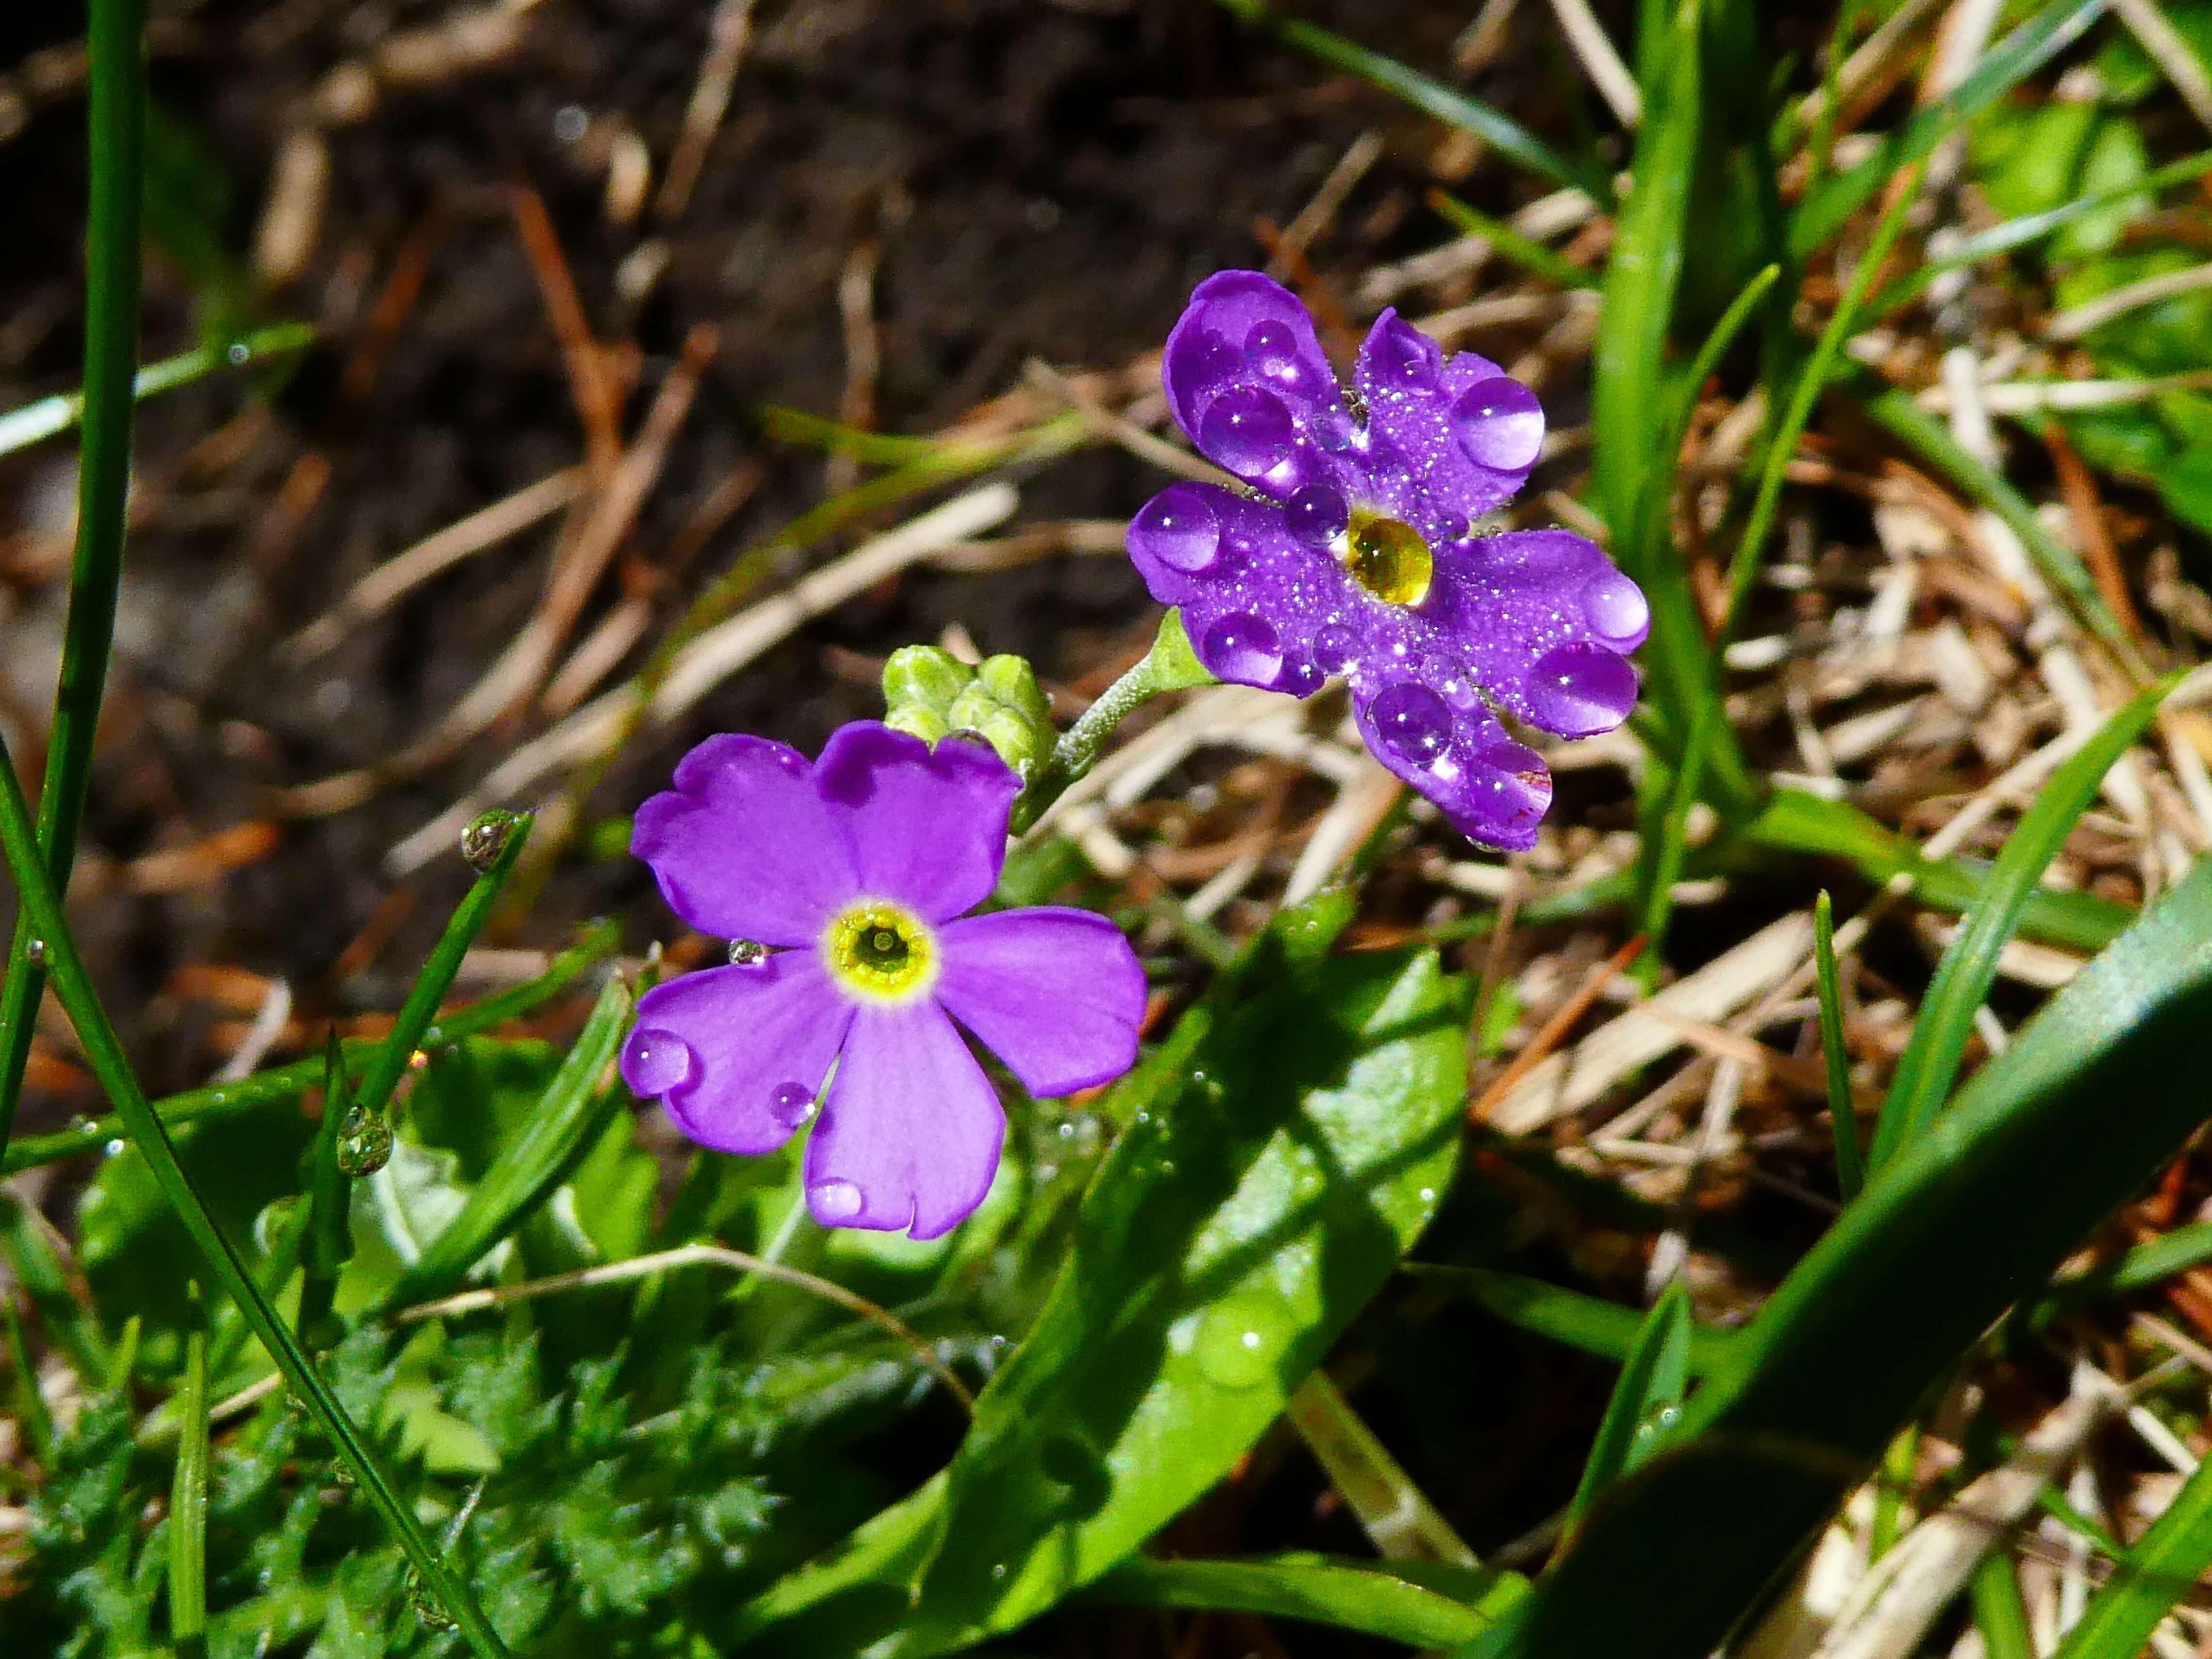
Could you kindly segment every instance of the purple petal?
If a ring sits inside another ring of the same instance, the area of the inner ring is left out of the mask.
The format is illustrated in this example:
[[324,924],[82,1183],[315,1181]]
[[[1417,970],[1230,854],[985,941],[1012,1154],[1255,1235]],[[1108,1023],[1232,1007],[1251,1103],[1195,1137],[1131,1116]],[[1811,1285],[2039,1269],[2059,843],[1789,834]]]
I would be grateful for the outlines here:
[[1005,857],[1007,818],[1021,780],[994,752],[979,744],[948,739],[934,747],[873,721],[847,724],[832,735],[817,764],[816,777],[822,797],[839,819],[854,850],[860,892],[907,905],[932,922],[947,921],[979,904],[994,887]]
[[1533,846],[1537,826],[1552,798],[1551,778],[1540,756],[1513,741],[1478,699],[1456,706],[1424,683],[1400,678],[1369,688],[1355,679],[1353,704],[1357,725],[1376,759],[1437,805],[1454,826],[1470,838],[1511,851]]
[[1623,654],[1641,643],[1648,631],[1649,609],[1639,589],[1590,540],[1562,530],[1513,533],[1455,545],[1437,560],[1434,589],[1426,608],[1444,634],[1456,640],[1477,684],[1517,717],[1562,735],[1580,736],[1610,729],[1625,718],[1637,698],[1637,677]]
[[986,1197],[996,1170],[1006,1128],[1004,1114],[988,1081],[946,1015],[933,1000],[899,1008],[867,1007],[857,1009],[822,1117],[806,1148],[805,1176],[809,1208],[823,1224],[890,1230],[909,1229],[916,1240],[939,1236],[969,1215]]
[[641,805],[634,822],[631,851],[651,866],[669,906],[690,925],[717,936],[789,946],[814,942],[830,915],[857,893],[855,869],[847,834],[817,792],[814,767],[785,745],[755,736],[725,735],[709,738],[690,752],[676,768],[673,790],[656,794]]
[[1054,1096],[1109,1081],[1133,1064],[1146,998],[1146,985],[1137,959],[1120,930],[1096,912],[1041,906],[972,917],[950,924],[941,933],[945,964],[936,992],[944,1007],[1000,1058],[1033,1095]]
[[1265,387],[1309,425],[1341,409],[1337,381],[1304,305],[1286,290],[1258,271],[1232,270],[1218,272],[1199,284],[1168,339],[1163,359],[1163,381],[1175,419],[1188,436],[1201,443],[1200,425],[1209,403],[1230,387]]
[[620,1064],[625,1081],[640,1097],[659,1097],[686,1136],[716,1150],[751,1155],[772,1150],[808,1119],[823,1081],[854,1019],[853,1009],[834,990],[813,950],[775,953],[756,963],[707,969],[657,985],[640,998],[636,1027],[624,1045]]
[[1187,631],[1200,662],[1216,678],[1305,696],[1318,689],[1330,668],[1316,662],[1316,643],[1357,628],[1363,641],[1376,604],[1355,586],[1331,552],[1292,531],[1290,513],[1272,503],[1246,498],[1218,486],[1186,483],[1169,487],[1139,513],[1127,536],[1132,558],[1157,601],[1182,607]]
[[1517,490],[1534,460],[1544,430],[1542,412],[1532,392],[1504,376],[1495,364],[1469,353],[1446,358],[1432,340],[1386,309],[1363,343],[1358,365],[1358,382],[1369,410],[1367,479],[1370,503],[1389,508],[1435,542],[1462,534],[1467,521],[1496,507]]

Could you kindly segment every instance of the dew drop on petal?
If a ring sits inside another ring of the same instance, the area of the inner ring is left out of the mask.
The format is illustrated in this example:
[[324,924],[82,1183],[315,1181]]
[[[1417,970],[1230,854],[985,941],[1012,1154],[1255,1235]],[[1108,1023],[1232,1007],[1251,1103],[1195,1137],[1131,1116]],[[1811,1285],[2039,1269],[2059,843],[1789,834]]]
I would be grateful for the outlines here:
[[1532,719],[1539,725],[1565,736],[1583,736],[1612,729],[1622,721],[1634,704],[1638,689],[1634,671],[1621,656],[1601,646],[1577,642],[1556,647],[1538,659],[1530,672],[1525,694]]
[[1309,427],[1315,440],[1322,448],[1333,452],[1341,452],[1352,448],[1356,430],[1349,414],[1340,406],[1331,403],[1309,415]]
[[1450,741],[1454,719],[1449,706],[1433,691],[1415,683],[1402,681],[1387,687],[1372,701],[1369,717],[1381,742],[1401,759],[1413,765],[1426,765],[1442,753]]
[[1649,606],[1638,585],[1620,572],[1607,569],[1584,589],[1581,596],[1582,608],[1589,626],[1607,643],[1627,648],[1642,642],[1648,632],[1650,619]]
[[1186,574],[1198,574],[1211,566],[1219,555],[1220,531],[1217,515],[1204,495],[1194,489],[1174,485],[1152,498],[1138,514],[1128,532],[1133,550],[1149,555],[1170,568]]
[[769,1113],[773,1121],[786,1130],[795,1130],[808,1122],[815,1114],[815,1091],[802,1083],[794,1081],[780,1083],[769,1092]]
[[624,1070],[633,1089],[641,1095],[661,1096],[692,1080],[697,1070],[697,1057],[688,1043],[672,1033],[655,1028],[640,1030],[632,1040]]
[[1500,376],[1476,383],[1452,405],[1451,426],[1462,448],[1477,464],[1498,471],[1520,471],[1533,465],[1540,451],[1545,428],[1543,411],[1534,392],[1508,377]]
[[747,939],[734,939],[727,942],[727,963],[732,966],[756,966],[766,960],[769,955],[768,948],[759,942]]
[[1343,673],[1357,661],[1358,655],[1358,639],[1352,629],[1339,621],[1322,625],[1316,633],[1313,648],[1315,662],[1328,674]]
[[1279,374],[1286,370],[1294,370],[1298,343],[1296,332],[1288,323],[1269,318],[1255,325],[1247,334],[1243,348],[1248,359],[1264,371]]
[[818,1220],[826,1224],[837,1224],[849,1221],[860,1215],[865,1205],[863,1196],[859,1187],[851,1182],[840,1180],[830,1180],[815,1183],[808,1188],[807,1195],[811,1209]]
[[1349,522],[1349,508],[1342,494],[1325,482],[1307,485],[1292,493],[1284,504],[1284,521],[1293,537],[1311,546],[1326,546]]
[[1206,666],[1221,679],[1258,686],[1272,686],[1283,668],[1283,655],[1276,631],[1263,618],[1246,613],[1232,613],[1220,619],[1206,630],[1200,653]]
[[1232,472],[1249,479],[1265,475],[1291,457],[1297,433],[1291,412],[1278,396],[1259,387],[1241,386],[1226,390],[1210,405],[1200,423],[1199,444],[1204,452]]
[[1276,683],[1276,688],[1295,697],[1304,698],[1319,690],[1327,679],[1326,672],[1311,660],[1292,660],[1286,662]]
[[1441,352],[1431,341],[1402,320],[1394,320],[1376,343],[1379,348],[1370,360],[1379,376],[1395,387],[1412,390],[1424,390],[1434,385]]

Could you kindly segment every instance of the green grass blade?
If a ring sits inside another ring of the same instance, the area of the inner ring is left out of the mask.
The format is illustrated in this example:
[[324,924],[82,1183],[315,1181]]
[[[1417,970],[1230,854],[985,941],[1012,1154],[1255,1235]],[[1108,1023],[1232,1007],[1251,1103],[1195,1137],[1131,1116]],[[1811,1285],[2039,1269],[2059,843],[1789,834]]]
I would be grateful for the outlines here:
[[1565,291],[1593,290],[1600,285],[1591,271],[1571,262],[1550,247],[1522,235],[1509,225],[1440,190],[1430,192],[1430,205],[1463,234],[1483,238],[1501,258]]
[[2109,1581],[2089,1601],[2081,1617],[2059,1646],[2054,1659],[2130,1659],[2147,1651],[2153,1631],[2212,1564],[2212,1463],[2204,1463],[2191,1473],[2166,1508]]
[[2176,184],[2195,181],[2212,170],[2212,150],[2206,150],[2155,169],[2142,176],[2085,194],[2051,210],[2015,217],[1966,237],[1943,255],[1923,261],[1910,274],[1882,290],[1868,306],[1869,321],[1882,320],[1916,301],[1938,276],[2031,244],[2089,214]]
[[[300,1255],[303,1275],[295,1326],[302,1345],[312,1351],[332,1346],[343,1334],[333,1313],[337,1285],[344,1265],[353,1253],[350,1220],[351,1178],[340,1166],[338,1150],[354,1101],[348,1086],[340,1046],[334,1031],[325,1045],[324,1112],[309,1155]],[[275,1250],[272,1258],[289,1252]]]
[[1981,57],[1973,72],[1947,98],[1918,110],[1886,139],[1875,154],[1843,174],[1827,180],[1802,200],[1790,226],[1791,247],[1800,259],[1826,244],[1899,169],[1925,158],[1945,137],[2072,44],[2106,10],[2109,0],[2055,0]]
[[4,1286],[0,1288],[0,1334],[3,1336],[13,1384],[15,1418],[34,1458],[41,1467],[52,1467],[57,1437],[52,1417],[38,1385],[36,1366],[15,1297]]
[[629,988],[620,979],[611,979],[570,1052],[552,1079],[522,1134],[507,1142],[458,1213],[392,1288],[386,1304],[394,1308],[434,1298],[457,1287],[467,1270],[517,1226],[568,1176],[627,1098],[626,1090],[602,1086],[629,1024],[633,1001]]
[[1476,135],[1497,150],[1555,184],[1578,186],[1602,203],[1611,198],[1612,190],[1600,169],[1565,158],[1521,125],[1492,107],[1329,31],[1274,12],[1261,0],[1219,0],[1224,8],[1244,21],[1338,69],[1364,80],[1445,125]]
[[1740,1352],[1689,1401],[1685,1437],[1615,1486],[1595,1508],[1577,1541],[1498,1632],[1463,1650],[1489,1659],[1583,1659],[1589,1654],[1635,1652],[1640,1659],[1705,1659],[2003,1309],[2044,1278],[2200,1126],[2203,1113],[2203,1034],[2212,1016],[2212,864],[2201,864],[2064,989],[1973,1077],[1928,1135],[1905,1148],[1790,1273],[1741,1338]]
[[208,1336],[200,1290],[196,1283],[191,1286],[185,1373],[173,1404],[179,1428],[169,1513],[167,1591],[171,1642],[177,1659],[204,1659],[206,1649],[205,1537],[210,1450]]
[[[65,890],[74,860],[112,637],[127,522],[134,378],[139,322],[146,109],[145,0],[89,0],[87,35],[90,185],[88,219],[82,438],[80,451],[77,528],[58,680],[39,805],[37,844],[56,889]],[[33,936],[19,915],[0,997],[0,1153],[11,1133],[45,978],[29,948]]]
[[1308,1553],[1254,1559],[1168,1560],[1136,1557],[1114,1569],[1083,1595],[1082,1601],[1109,1605],[1238,1611],[1331,1625],[1420,1649],[1450,1647],[1466,1642],[1494,1622],[1497,1611],[1525,1593],[1525,1583],[1516,1575],[1458,1570],[1453,1594],[1402,1577],[1405,1564],[1376,1564]]
[[1948,1095],[1978,1010],[1995,979],[2001,951],[2017,930],[2021,909],[2112,765],[2140,736],[2177,680],[2172,676],[2134,697],[2105,722],[2054,773],[2004,844],[1983,900],[1970,912],[1938,963],[1881,1109],[1869,1161],[1875,1171],[1924,1131]]
[[[1915,845],[1847,802],[1828,800],[1799,789],[1775,789],[1759,816],[1742,828],[1743,841],[1756,848],[1844,860],[1878,886],[1904,875],[1915,901],[1954,913],[1966,913],[1979,903],[1989,885],[1990,871],[1981,861],[1956,857],[1925,860]],[[2024,936],[2089,953],[2111,945],[2137,917],[2133,908],[2085,893],[2057,893],[2039,888],[2029,894],[2019,930]]]
[[1779,264],[1770,264],[1753,274],[1711,329],[1684,378],[1662,454],[1678,456],[1692,421],[1701,389],[1783,273]]
[[63,1257],[60,1237],[34,1205],[18,1192],[0,1190],[0,1256],[27,1297],[50,1342],[88,1391],[102,1386],[113,1361],[95,1313]]
[[2035,1659],[2036,1654],[2027,1608],[2014,1564],[2008,1552],[1993,1548],[1978,1564],[1970,1582],[1970,1595],[1976,1625],[1982,1636],[1987,1659]]
[[1569,1507],[1569,1534],[1580,1525],[1601,1492],[1648,1455],[1661,1434],[1660,1414],[1679,1407],[1690,1375],[1691,1316],[1686,1286],[1679,1277],[1672,1280],[1642,1321],[1634,1343],[1626,1357]]
[[[619,930],[612,923],[594,923],[577,944],[555,956],[544,973],[445,1016],[422,1032],[418,1046],[428,1051],[488,1031],[530,1013],[564,991],[615,949]],[[213,1084],[166,1097],[154,1103],[157,1114],[172,1131],[197,1121],[293,1101],[324,1080],[325,1061],[318,1057],[264,1070],[236,1082]],[[120,1118],[107,1114],[75,1128],[16,1140],[0,1160],[0,1178],[32,1167],[96,1150],[126,1132]],[[349,1077],[361,1076],[382,1041],[356,1038],[342,1043]]]
[[234,1298],[287,1382],[332,1442],[366,1497],[388,1524],[410,1561],[448,1610],[478,1659],[499,1659],[505,1650],[473,1598],[449,1569],[386,1474],[361,1432],[255,1283],[246,1263],[216,1222],[177,1158],[174,1146],[141,1088],[75,946],[55,887],[48,875],[11,760],[0,747],[0,849],[15,883],[20,907],[45,948],[55,991],[72,1022],[87,1059],[145,1159],[149,1171],[222,1287]]
[[1864,1183],[1864,1161],[1857,1126],[1844,1040],[1830,895],[1825,888],[1818,894],[1814,912],[1815,973],[1827,1095],[1831,1111],[1839,1192],[1846,1204],[1856,1196]]
[[[1633,1353],[1649,1316],[1634,1308],[1532,1278],[1492,1269],[1408,1261],[1401,1271],[1464,1296],[1515,1327],[1617,1364],[1626,1363]],[[1687,1331],[1688,1360],[1692,1374],[1702,1374],[1724,1363],[1734,1337],[1732,1333],[1692,1323]]]
[[490,918],[500,894],[521,853],[532,824],[532,816],[491,813],[477,819],[463,835],[464,846],[495,850],[450,919],[406,997],[390,1032],[381,1040],[360,1081],[353,1103],[366,1113],[384,1113],[400,1077],[428,1032],[471,946]]
[[1981,506],[1992,512],[2020,538],[2025,550],[2057,598],[2133,672],[2143,675],[2142,661],[2132,640],[2109,610],[2080,556],[2061,541],[2014,487],[1956,442],[1948,430],[1919,407],[1909,392],[1893,388],[1866,398],[1863,406],[1869,416]]
[[[224,347],[205,346],[151,364],[137,373],[131,387],[134,402],[188,386],[225,369],[240,369],[268,358],[303,350],[316,339],[312,325],[287,322],[258,330]],[[80,391],[48,397],[0,414],[0,456],[9,454],[76,427],[83,417],[84,398]]]

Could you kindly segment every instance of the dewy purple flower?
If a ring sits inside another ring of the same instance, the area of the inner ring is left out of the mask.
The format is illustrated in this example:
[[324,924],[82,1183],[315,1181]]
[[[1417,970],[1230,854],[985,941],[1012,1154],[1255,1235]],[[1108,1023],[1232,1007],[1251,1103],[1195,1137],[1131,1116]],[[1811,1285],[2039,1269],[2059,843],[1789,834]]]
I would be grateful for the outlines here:
[[1260,272],[1229,270],[1200,283],[1166,344],[1163,375],[1171,413],[1202,453],[1246,483],[1251,493],[1182,482],[1155,496],[1131,524],[1127,546],[1156,600],[1180,607],[1198,658],[1217,678],[1306,696],[1334,673],[1347,678],[1358,725],[1375,754],[1472,838],[1513,850],[1529,847],[1553,791],[1543,759],[1509,734],[1498,713],[1565,737],[1613,729],[1634,705],[1638,679],[1625,656],[1646,637],[1650,615],[1643,594],[1589,540],[1556,529],[1473,536],[1469,523],[1511,497],[1537,458],[1545,418],[1534,394],[1472,352],[1445,357],[1432,341],[1386,309],[1359,349],[1356,383],[1364,421],[1349,412],[1306,311],[1293,296]]
[[1146,990],[1139,965],[1117,928],[1089,911],[1041,906],[960,918],[996,885],[1018,778],[990,749],[955,739],[930,745],[872,721],[841,728],[814,764],[787,747],[749,735],[710,737],[678,764],[674,790],[649,798],[636,814],[632,844],[680,918],[702,932],[778,948],[673,979],[645,993],[620,1066],[636,1095],[659,1098],[684,1133],[709,1148],[750,1155],[773,1150],[813,1118],[825,1078],[836,1069],[805,1155],[805,1195],[823,1223],[941,1235],[980,1205],[997,1169],[1006,1122],[994,1089],[952,1022],[986,1044],[1033,1095],[1053,1096],[1110,1080],[1132,1064]]

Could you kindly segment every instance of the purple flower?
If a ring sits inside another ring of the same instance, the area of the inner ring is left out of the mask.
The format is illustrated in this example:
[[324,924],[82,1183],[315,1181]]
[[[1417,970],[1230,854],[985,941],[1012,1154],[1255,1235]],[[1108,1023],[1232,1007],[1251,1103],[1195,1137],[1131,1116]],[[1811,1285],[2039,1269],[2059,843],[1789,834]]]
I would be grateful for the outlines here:
[[687,974],[646,992],[620,1065],[636,1095],[659,1098],[685,1134],[711,1149],[751,1155],[772,1150],[812,1119],[827,1077],[829,1092],[805,1154],[805,1192],[822,1223],[941,1235],[974,1211],[991,1187],[1006,1124],[994,1089],[952,1022],[986,1044],[1033,1095],[1058,1095],[1112,1079],[1132,1065],[1147,991],[1139,963],[1118,929],[1091,912],[1045,906],[957,918],[988,896],[999,876],[1018,777],[988,748],[951,739],[934,747],[872,721],[843,726],[813,764],[787,747],[749,735],[710,737],[678,764],[673,791],[654,795],[637,811],[631,848],[650,865],[670,906],[694,928],[756,947],[734,948],[732,964]]
[[1359,350],[1356,383],[1364,420],[1348,411],[1306,311],[1292,295],[1260,272],[1229,270],[1200,283],[1165,345],[1163,377],[1171,413],[1201,452],[1249,485],[1248,494],[1206,484],[1177,483],[1155,497],[1131,523],[1127,546],[1156,600],[1179,607],[1200,662],[1218,679],[1307,696],[1334,673],[1348,679],[1358,727],[1382,764],[1437,803],[1466,835],[1505,848],[1529,847],[1552,793],[1543,759],[1510,735],[1499,715],[1567,737],[1616,727],[1636,701],[1637,676],[1624,656],[1645,639],[1650,612],[1641,591],[1589,540],[1559,530],[1472,536],[1469,522],[1510,497],[1537,459],[1545,419],[1534,393],[1472,352],[1445,357],[1432,341],[1385,309]]

